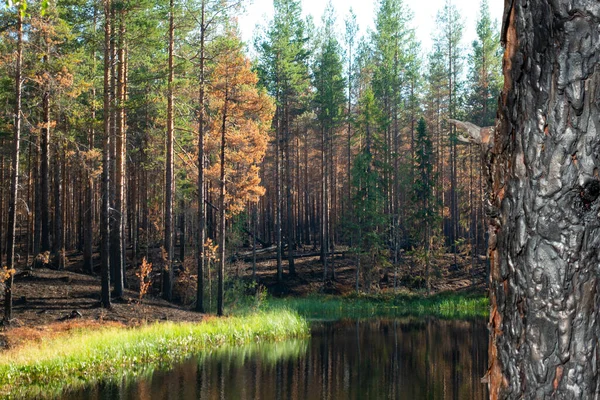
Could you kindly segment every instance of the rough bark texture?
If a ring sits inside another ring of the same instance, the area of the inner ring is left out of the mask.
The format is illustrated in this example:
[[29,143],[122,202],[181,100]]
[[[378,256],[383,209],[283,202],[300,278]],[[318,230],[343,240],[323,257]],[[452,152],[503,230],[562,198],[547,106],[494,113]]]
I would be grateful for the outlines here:
[[489,381],[491,398],[524,398],[597,399],[600,394],[598,374],[599,352],[599,256],[600,242],[598,156],[600,149],[599,122],[600,92],[600,70],[597,66],[600,54],[600,4],[593,0],[506,0],[503,34],[505,44],[504,69],[505,85],[500,101],[499,119],[492,153],[492,204],[498,212],[492,214],[496,237],[490,239],[491,261],[491,328]]

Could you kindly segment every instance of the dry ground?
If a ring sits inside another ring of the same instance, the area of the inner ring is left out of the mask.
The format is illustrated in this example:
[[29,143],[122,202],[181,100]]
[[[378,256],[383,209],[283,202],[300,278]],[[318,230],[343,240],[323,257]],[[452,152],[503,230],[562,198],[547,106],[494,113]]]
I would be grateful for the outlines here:
[[[114,300],[112,309],[107,310],[100,307],[100,278],[96,275],[92,276],[82,272],[82,256],[76,252],[67,255],[68,261],[66,270],[58,271],[46,268],[19,271],[15,277],[14,290],[14,319],[5,335],[0,337],[0,347],[10,345],[21,336],[35,336],[89,324],[120,324],[129,326],[157,320],[198,321],[204,316],[190,310],[190,304],[180,305],[167,302],[159,298],[160,277],[156,274],[152,292],[139,301],[137,279],[133,270],[128,272],[128,284],[131,289],[127,289],[123,298]],[[323,284],[323,270],[318,256],[298,257],[295,262],[297,274],[291,278],[287,272],[287,260],[283,259],[284,275],[284,284],[278,284],[276,278],[276,263],[271,253],[258,257],[257,274],[259,282],[266,287],[271,294],[279,296],[286,295],[298,296],[313,293],[347,294],[354,291],[356,275],[355,255],[342,252],[333,258],[336,278]],[[447,255],[437,260],[432,282],[432,291],[485,290],[485,264],[480,262],[473,271],[470,266],[470,259],[459,258],[459,267],[453,267],[453,256]],[[397,268],[395,278],[397,287],[403,290],[422,290],[424,271],[412,265],[411,258],[405,256],[404,263]],[[389,291],[394,289],[394,268],[388,268],[374,273],[371,291]],[[227,275],[250,279],[252,272],[251,262],[237,261],[229,264]],[[177,276],[189,278],[195,268],[195,262],[191,258],[185,262],[189,270]],[[192,276],[192,282],[187,282],[188,298],[193,297],[196,276]],[[155,263],[155,272],[161,269]],[[175,270],[181,272],[183,267]]]

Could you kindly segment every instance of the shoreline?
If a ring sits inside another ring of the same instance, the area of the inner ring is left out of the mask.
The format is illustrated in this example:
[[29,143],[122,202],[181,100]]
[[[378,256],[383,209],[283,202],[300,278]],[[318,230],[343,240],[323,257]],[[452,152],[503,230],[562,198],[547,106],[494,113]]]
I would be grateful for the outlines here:
[[78,328],[49,337],[43,338],[37,343],[25,342],[16,348],[3,351],[0,363],[0,395],[15,398],[34,396],[50,397],[58,395],[66,389],[76,389],[104,380],[138,376],[150,368],[165,368],[189,357],[227,345],[239,345],[262,342],[275,342],[288,339],[309,337],[308,323],[296,313],[284,310],[274,310],[239,316],[220,318],[207,318],[200,323],[184,322],[158,322],[134,328],[111,326],[97,328]]

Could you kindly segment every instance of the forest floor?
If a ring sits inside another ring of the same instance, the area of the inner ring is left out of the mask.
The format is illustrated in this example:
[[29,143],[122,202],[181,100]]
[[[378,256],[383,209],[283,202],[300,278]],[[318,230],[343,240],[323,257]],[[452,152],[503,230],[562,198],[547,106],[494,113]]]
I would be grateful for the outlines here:
[[[323,285],[323,269],[320,257],[308,252],[297,252],[301,257],[295,259],[296,276],[289,276],[287,259],[283,257],[284,280],[283,284],[278,284],[276,274],[277,264],[272,255],[257,256],[256,274],[260,283],[266,287],[270,294],[277,296],[303,296],[309,294],[323,293],[337,295],[347,295],[355,292],[356,282],[356,256],[342,249],[336,253],[333,259],[329,258],[329,268],[333,267],[335,271],[335,279],[329,279]],[[479,260],[471,268],[471,258],[463,255],[458,255],[456,265],[452,254],[445,254],[432,261],[431,270],[431,294],[446,292],[475,292],[484,294],[487,289],[485,260]],[[405,256],[397,268],[390,267],[377,269],[370,275],[370,294],[390,293],[395,291],[425,294],[426,289],[424,267],[415,265],[412,257]],[[232,265],[230,273],[240,277],[252,277],[252,264],[245,258],[244,262],[237,262]],[[364,277],[361,277],[361,290],[365,292]]]
[[[152,292],[139,301],[137,278],[133,269],[128,274],[129,287],[122,298],[113,300],[112,310],[103,309],[100,305],[100,278],[83,273],[81,255],[77,253],[67,254],[68,263],[65,270],[59,271],[46,268],[19,271],[15,277],[14,290],[14,320],[11,326],[12,334],[0,334],[0,347],[11,347],[19,342],[84,326],[107,325],[135,326],[154,321],[200,321],[205,316],[190,310],[190,300],[184,301],[182,306],[159,299],[158,292],[160,288],[160,277],[156,277]],[[300,296],[323,293],[337,295],[346,295],[354,292],[356,275],[355,256],[341,251],[332,260],[337,276],[323,284],[323,271],[319,257],[307,252],[298,252],[299,257],[295,261],[297,275],[291,277],[287,272],[287,260],[283,259],[284,283],[278,284],[276,278],[276,263],[271,253],[257,257],[257,276],[260,284],[273,296]],[[453,255],[444,255],[436,260],[432,268],[432,293],[449,292],[485,293],[485,263],[481,262],[472,270],[470,260],[460,256],[455,267]],[[394,278],[398,290],[404,293],[424,293],[424,270],[411,265],[411,259],[407,256],[396,271],[392,268],[377,270],[371,276],[371,294],[394,292]],[[195,292],[195,276],[190,277],[192,273],[182,267],[176,270],[181,282],[187,276],[187,282],[181,286],[178,295],[180,299],[192,299]],[[249,279],[252,273],[251,262],[239,260],[229,264],[227,273],[229,277]],[[194,261],[190,259],[188,269],[194,270]]]

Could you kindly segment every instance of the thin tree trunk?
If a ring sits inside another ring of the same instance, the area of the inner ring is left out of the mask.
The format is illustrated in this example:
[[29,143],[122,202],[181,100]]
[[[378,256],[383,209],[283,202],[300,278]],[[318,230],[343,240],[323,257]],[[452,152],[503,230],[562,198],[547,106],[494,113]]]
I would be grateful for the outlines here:
[[206,216],[205,195],[205,170],[204,163],[205,153],[204,144],[205,106],[205,45],[206,35],[205,12],[205,0],[201,0],[200,52],[200,75],[198,129],[198,181],[197,185],[198,197],[198,228],[197,251],[197,286],[195,311],[200,312],[204,312],[204,304],[203,300],[204,294],[204,281],[205,257],[204,253]]
[[328,279],[328,262],[327,258],[328,246],[327,240],[328,238],[327,225],[328,221],[326,213],[328,208],[327,201],[327,174],[326,151],[326,138],[325,129],[322,127],[321,138],[321,167],[322,171],[321,188],[321,259],[323,267],[323,283]]
[[172,266],[173,254],[173,199],[174,195],[173,156],[174,125],[173,116],[173,104],[174,100],[173,91],[174,69],[173,61],[174,43],[174,0],[170,0],[168,58],[168,86],[167,109],[166,173],[165,207],[164,228],[164,246],[167,259],[166,258],[165,267],[163,271],[163,298],[169,301],[172,301],[173,277],[173,270]]
[[182,264],[183,264],[185,260],[186,246],[186,224],[185,199],[182,193],[180,203],[180,210],[179,233],[179,246],[180,244],[179,251],[180,251],[179,258]]
[[42,100],[43,120],[43,127],[41,132],[41,189],[41,252],[51,251],[50,234],[50,176],[49,169],[50,147],[50,113],[49,98],[50,96],[49,89],[46,85]]
[[[84,249],[83,254],[84,270],[91,274],[93,273],[93,232],[94,210],[94,181],[91,176],[93,164],[90,160],[87,166],[85,175],[86,183],[84,218]],[[96,112],[95,106],[96,90],[94,85],[91,91],[92,100],[90,113],[92,122],[90,125],[88,136],[88,146],[90,151],[94,149]],[[94,10],[94,32],[96,28],[96,10]],[[92,56],[94,66],[96,58],[96,52],[94,51]]]
[[281,112],[282,112],[278,106],[276,118],[277,124],[275,128],[275,158],[276,166],[275,164],[276,182],[276,207],[275,230],[275,234],[277,249],[277,282],[279,283],[283,282],[282,251],[282,225],[281,227],[282,220],[281,216],[282,202],[281,183],[282,179],[281,174],[281,146],[280,142],[281,138]]
[[[18,183],[20,144],[21,126],[22,80],[23,42],[23,18],[19,4],[17,8],[17,55],[15,73],[15,98],[14,133],[12,155],[12,163],[10,191],[7,238],[7,257],[6,267],[9,272],[15,267],[15,241],[16,219],[16,211],[18,195]],[[11,273],[5,283],[5,300],[4,298],[5,312],[4,318],[7,323],[12,320],[12,300],[13,274]]]
[[295,244],[294,237],[294,220],[292,210],[292,180],[290,146],[290,135],[289,107],[286,107],[284,113],[285,125],[284,123],[285,137],[285,142],[286,170],[286,215],[287,221],[286,225],[288,250],[287,248],[289,275],[293,276],[296,274],[294,262],[294,248]]
[[110,280],[110,251],[109,246],[110,224],[109,206],[110,196],[110,153],[111,141],[110,137],[111,133],[111,98],[110,100],[111,80],[111,0],[104,0],[105,27],[104,54],[104,91],[103,95],[104,103],[104,132],[103,155],[102,183],[101,192],[102,200],[100,225],[101,241],[101,303],[104,308],[111,308]]
[[126,56],[125,47],[125,13],[123,9],[119,13],[119,35],[116,54],[118,60],[117,64],[116,95],[116,119],[115,124],[116,128],[115,137],[115,171],[114,175],[115,179],[114,186],[115,190],[114,199],[114,210],[112,214],[113,230],[111,233],[112,240],[111,247],[111,253],[114,256],[111,261],[115,263],[112,269],[114,272],[114,295],[117,299],[123,296],[124,288],[124,253],[123,238],[124,234],[123,229],[123,217],[125,212],[124,201],[125,150],[126,138],[125,115],[125,60]]
[[225,97],[223,111],[221,134],[220,157],[220,170],[219,193],[219,258],[218,281],[217,308],[217,315],[222,316],[224,313],[224,280],[225,260],[226,226],[225,209],[226,205],[225,200],[225,162],[226,134],[226,124],[228,108],[228,88],[226,83],[225,92]]
[[61,169],[62,167],[61,162],[62,144],[57,143],[56,147],[54,163],[54,237],[52,249],[53,257],[53,263],[56,268],[60,270],[64,268],[64,260],[62,257],[64,244],[63,239],[63,232],[64,228],[63,223],[63,197],[61,196],[63,183]]
[[257,209],[258,205],[254,204],[252,207],[252,233],[253,231],[252,240],[252,277],[253,281],[257,281],[256,258],[256,246],[257,224]]

